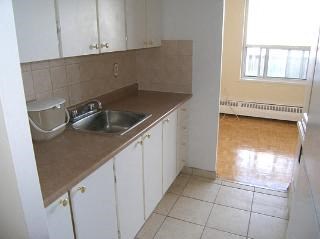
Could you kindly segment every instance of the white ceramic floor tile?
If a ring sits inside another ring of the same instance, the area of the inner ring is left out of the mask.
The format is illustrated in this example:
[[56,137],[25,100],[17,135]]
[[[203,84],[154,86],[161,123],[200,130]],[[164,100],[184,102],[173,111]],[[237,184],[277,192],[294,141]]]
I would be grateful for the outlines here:
[[230,187],[232,187],[236,188],[250,191],[254,191],[254,187],[252,186],[247,185],[243,184],[237,183],[226,181],[222,181],[222,185]]
[[137,239],[152,239],[155,235],[161,226],[165,219],[165,216],[159,214],[153,213],[148,219],[138,234],[136,238]]
[[214,202],[220,188],[220,185],[214,183],[214,180],[207,179],[198,177],[191,177],[190,181],[189,182],[184,190],[182,194],[186,196],[206,201],[210,202]]
[[248,237],[256,239],[285,239],[288,221],[283,219],[278,218],[264,215],[255,213],[252,213],[251,216]]
[[165,195],[157,206],[154,212],[164,215],[168,215],[173,206],[177,200],[179,196],[175,194],[171,193],[166,193]]
[[282,197],[288,197],[288,193],[286,192],[277,191],[273,190],[267,189],[256,187],[255,188],[255,192],[259,192],[260,193],[272,195]]
[[222,206],[215,204],[208,220],[207,227],[209,227],[228,232],[244,236],[247,236],[247,232],[249,223],[250,216],[250,212],[238,209]]
[[233,234],[226,232],[224,232],[217,230],[209,228],[205,228],[202,236],[201,239],[245,239],[245,237]]
[[177,177],[170,187],[168,191],[169,192],[175,193],[177,194],[181,194],[186,186],[191,176],[189,175],[182,174],[178,176]]
[[211,203],[206,202],[190,198],[184,197],[180,197],[172,209],[169,214],[169,216],[183,220],[194,223],[202,225],[205,225],[209,216],[213,204]]
[[255,212],[272,216],[279,217],[284,219],[288,219],[288,199],[286,198],[270,195],[258,193],[254,193],[254,195],[252,207],[252,211]]
[[203,226],[198,225],[186,222],[172,218],[166,218],[166,219],[159,230],[154,238],[157,239],[200,239],[201,237],[202,232],[204,228]]
[[223,186],[221,186],[217,197],[215,203],[240,209],[251,211],[251,205],[253,196],[253,192],[245,190],[234,188]]

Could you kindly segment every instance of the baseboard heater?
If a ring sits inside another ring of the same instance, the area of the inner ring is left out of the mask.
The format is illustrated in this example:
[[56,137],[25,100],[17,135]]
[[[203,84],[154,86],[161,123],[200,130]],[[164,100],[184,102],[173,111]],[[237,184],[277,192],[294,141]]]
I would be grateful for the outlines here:
[[256,117],[273,119],[293,121],[299,121],[302,117],[303,108],[298,106],[279,105],[275,104],[270,104],[253,102],[249,102],[229,100],[220,100],[220,113],[233,114],[239,115]]

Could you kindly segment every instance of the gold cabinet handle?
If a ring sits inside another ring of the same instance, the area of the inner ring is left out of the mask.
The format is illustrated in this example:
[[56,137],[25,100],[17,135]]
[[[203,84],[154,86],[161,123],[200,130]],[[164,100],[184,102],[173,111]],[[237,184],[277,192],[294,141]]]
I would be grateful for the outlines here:
[[81,193],[85,193],[87,189],[87,187],[83,186],[79,186],[81,187],[78,187],[77,191],[80,191]]
[[92,50],[95,49],[99,49],[99,45],[97,44],[92,44],[88,47]]
[[150,139],[151,138],[151,134],[149,133],[143,136],[143,140],[147,139],[146,138]]
[[141,141],[140,139],[137,143],[141,145],[143,145],[143,138]]
[[66,197],[65,199],[61,199],[59,202],[59,204],[63,206],[63,207],[67,207],[69,203],[69,201]]
[[103,47],[108,48],[109,48],[109,43],[103,43],[99,46],[102,48],[105,48]]

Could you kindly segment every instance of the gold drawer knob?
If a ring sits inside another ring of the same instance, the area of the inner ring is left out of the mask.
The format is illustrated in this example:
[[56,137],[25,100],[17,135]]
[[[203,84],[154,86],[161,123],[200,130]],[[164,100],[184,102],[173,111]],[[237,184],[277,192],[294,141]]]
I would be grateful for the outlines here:
[[61,199],[59,203],[61,205],[64,207],[67,207],[69,203],[69,201],[66,197],[65,199]]
[[85,193],[87,189],[87,187],[83,186],[79,187],[78,187],[77,191],[80,191],[81,193]]
[[143,140],[147,138],[150,139],[151,138],[151,134],[146,134],[143,138]]

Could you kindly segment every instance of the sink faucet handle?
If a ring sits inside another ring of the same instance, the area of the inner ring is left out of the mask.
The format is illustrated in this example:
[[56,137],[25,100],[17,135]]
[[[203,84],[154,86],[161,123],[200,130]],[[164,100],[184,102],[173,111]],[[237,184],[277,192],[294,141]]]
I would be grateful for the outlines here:
[[75,109],[71,111],[71,114],[73,118],[77,117],[78,113],[78,111],[79,110]]
[[88,106],[90,111],[94,110],[95,106],[95,104],[94,103],[90,103]]
[[100,109],[101,111],[102,107],[102,103],[98,100],[96,101],[98,105],[98,109]]

